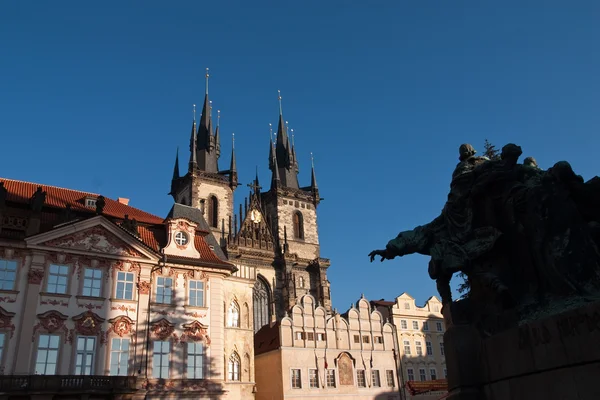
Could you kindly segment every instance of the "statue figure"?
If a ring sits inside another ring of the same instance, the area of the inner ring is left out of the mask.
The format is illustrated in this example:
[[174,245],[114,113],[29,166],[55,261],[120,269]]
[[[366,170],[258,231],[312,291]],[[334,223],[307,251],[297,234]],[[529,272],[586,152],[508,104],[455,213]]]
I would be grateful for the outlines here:
[[106,202],[104,196],[101,195],[97,198],[96,203],[96,214],[101,215],[106,204]]
[[600,178],[596,177],[585,183],[582,177],[575,174],[568,162],[559,162],[547,171],[540,170],[532,157],[523,164],[517,164],[523,150],[515,144],[508,144],[502,148],[500,160],[489,160],[483,157],[476,157],[472,146],[465,144],[459,148],[460,160],[452,176],[450,193],[441,214],[430,223],[402,232],[388,243],[385,249],[372,251],[369,255],[371,261],[380,256],[382,261],[409,254],[417,253],[431,256],[429,267],[430,278],[435,279],[444,305],[452,300],[449,282],[453,274],[460,271],[466,274],[471,284],[470,296],[478,307],[479,315],[489,313],[491,309],[504,310],[536,303],[541,299],[573,294],[583,296],[600,291]]
[[41,186],[39,186],[32,196],[30,200],[30,205],[33,211],[36,212],[41,212],[44,203],[46,198],[46,192],[44,192]]
[[533,168],[539,169],[539,167],[535,158],[531,157],[526,157],[524,160],[523,164],[527,166],[529,166]]
[[123,228],[137,236],[139,236],[138,225],[137,220],[133,219],[129,219],[129,218],[128,214],[125,214],[124,219],[122,223]]

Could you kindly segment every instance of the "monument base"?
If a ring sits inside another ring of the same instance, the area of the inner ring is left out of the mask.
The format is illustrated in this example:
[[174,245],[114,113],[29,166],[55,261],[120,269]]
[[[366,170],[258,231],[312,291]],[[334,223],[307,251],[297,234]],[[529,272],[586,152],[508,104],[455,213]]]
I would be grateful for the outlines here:
[[600,311],[600,300],[584,306],[510,328],[486,338],[472,325],[465,323],[459,300],[444,311],[448,328],[444,336],[448,374],[449,400],[475,400],[600,399]]

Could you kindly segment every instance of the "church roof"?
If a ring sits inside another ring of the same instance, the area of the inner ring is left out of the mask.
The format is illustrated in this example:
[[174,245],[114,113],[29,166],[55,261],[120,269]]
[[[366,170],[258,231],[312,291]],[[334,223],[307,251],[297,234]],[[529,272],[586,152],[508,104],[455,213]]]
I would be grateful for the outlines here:
[[[56,225],[61,224],[61,216],[67,205],[71,207],[71,211],[74,215],[73,220],[81,220],[96,216],[96,207],[86,206],[86,199],[97,199],[100,195],[92,193],[29,182],[14,180],[0,177],[0,179],[7,191],[6,202],[18,208],[28,207],[31,198],[39,186],[47,194],[40,217],[41,222],[40,233],[55,229]],[[138,223],[137,229],[139,236],[132,236],[158,254],[167,243],[166,230],[164,219],[118,201],[105,197],[105,205],[102,215],[117,225],[124,220],[126,215],[130,219],[135,219]],[[213,243],[207,243],[212,239],[212,235],[205,236],[200,234],[195,236],[195,246],[200,254],[200,259],[192,259],[185,257],[168,256],[168,260],[173,262],[199,265],[208,264],[219,267],[234,270],[235,266],[227,262],[220,248]],[[176,204],[169,213],[170,217],[183,217],[198,223],[201,232],[208,233],[210,229],[199,211],[195,212],[184,206]],[[2,236],[14,239],[23,239],[23,234],[18,235],[11,231],[2,229]]]

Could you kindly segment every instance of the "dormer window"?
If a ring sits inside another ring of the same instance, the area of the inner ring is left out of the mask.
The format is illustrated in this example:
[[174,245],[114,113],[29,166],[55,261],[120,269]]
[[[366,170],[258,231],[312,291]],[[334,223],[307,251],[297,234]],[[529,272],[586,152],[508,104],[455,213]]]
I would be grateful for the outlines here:
[[180,231],[175,234],[175,241],[178,246],[184,246],[188,244],[189,238],[187,234],[181,231]]
[[91,208],[95,208],[96,206],[96,198],[88,197],[87,196],[84,200],[85,206]]

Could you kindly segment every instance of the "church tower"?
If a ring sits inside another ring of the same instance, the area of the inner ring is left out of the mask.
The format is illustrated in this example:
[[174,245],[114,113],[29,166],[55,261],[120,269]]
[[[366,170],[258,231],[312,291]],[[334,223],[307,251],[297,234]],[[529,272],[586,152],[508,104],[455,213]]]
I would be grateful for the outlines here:
[[274,267],[278,270],[275,290],[277,319],[281,318],[304,294],[310,294],[329,311],[331,311],[330,288],[327,276],[328,260],[320,257],[320,250],[316,209],[321,200],[319,194],[313,162],[311,173],[311,184],[300,188],[298,178],[299,166],[293,141],[289,137],[287,124],[283,117],[281,97],[279,92],[279,116],[276,139],[270,140],[269,153],[269,168],[272,173],[270,190],[263,194],[263,202],[276,244]]
[[230,168],[226,170],[220,170],[218,163],[221,151],[220,146],[220,112],[218,112],[215,132],[213,130],[212,103],[209,99],[208,85],[209,81],[209,73],[206,69],[206,83],[204,100],[199,125],[196,124],[196,112],[194,104],[194,115],[190,139],[190,156],[188,166],[188,171],[184,176],[180,176],[178,153],[176,157],[170,194],[176,203],[190,206],[201,210],[216,239],[223,246],[223,240],[231,230],[231,220],[233,216],[233,194],[238,185],[234,146],[232,150]]

